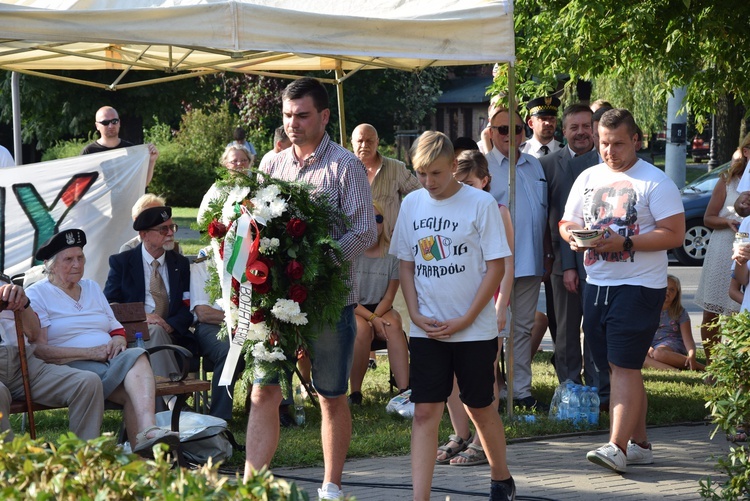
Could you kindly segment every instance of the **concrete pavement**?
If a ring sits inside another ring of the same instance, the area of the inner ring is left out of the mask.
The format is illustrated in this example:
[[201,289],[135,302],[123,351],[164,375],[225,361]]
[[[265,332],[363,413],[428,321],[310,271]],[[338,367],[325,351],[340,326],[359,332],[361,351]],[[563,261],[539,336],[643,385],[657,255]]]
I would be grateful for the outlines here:
[[[620,475],[593,464],[585,459],[586,452],[604,444],[607,439],[607,433],[600,433],[518,440],[508,445],[507,451],[509,467],[516,483],[518,500],[563,500],[598,501],[604,499],[623,499],[633,501],[652,501],[666,499],[699,500],[699,481],[710,475],[715,483],[721,483],[724,477],[714,470],[715,455],[725,454],[730,447],[723,433],[709,439],[714,426],[701,423],[648,429],[656,462],[652,465],[631,467],[627,473]],[[344,493],[361,501],[398,500],[412,499],[409,456],[348,460],[344,470]],[[488,465],[465,467],[441,465],[435,468],[432,500],[466,500],[488,498],[490,477]],[[322,467],[306,468],[280,468],[273,471],[276,476],[295,481],[310,494],[310,499],[315,500],[323,473]]]

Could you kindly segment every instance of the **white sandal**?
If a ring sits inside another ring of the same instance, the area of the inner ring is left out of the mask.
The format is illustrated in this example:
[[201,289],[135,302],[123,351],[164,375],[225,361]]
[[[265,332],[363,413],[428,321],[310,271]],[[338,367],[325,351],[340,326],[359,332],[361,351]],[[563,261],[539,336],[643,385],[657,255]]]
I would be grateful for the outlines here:
[[[146,455],[151,456],[153,453],[152,449],[155,444],[163,443],[168,445],[171,449],[179,445],[179,434],[175,432],[156,426],[151,427],[146,429],[136,435],[136,445],[132,452],[141,455]],[[152,437],[148,438],[149,433],[153,433]]]

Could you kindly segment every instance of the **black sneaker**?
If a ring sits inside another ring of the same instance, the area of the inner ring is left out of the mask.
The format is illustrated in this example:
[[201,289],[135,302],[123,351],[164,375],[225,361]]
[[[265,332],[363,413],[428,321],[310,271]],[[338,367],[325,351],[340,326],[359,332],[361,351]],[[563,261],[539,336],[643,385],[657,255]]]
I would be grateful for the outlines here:
[[376,359],[370,358],[368,362],[368,368],[372,370],[375,370],[377,367]]
[[489,500],[492,501],[514,501],[516,498],[516,489],[514,481],[511,476],[511,486],[499,481],[491,481],[491,490]]
[[549,406],[531,396],[520,399],[514,399],[514,407],[520,407],[525,408],[537,412],[543,412],[541,413],[549,412]]
[[353,392],[348,396],[348,401],[350,405],[356,405],[361,406],[363,397],[361,392]]

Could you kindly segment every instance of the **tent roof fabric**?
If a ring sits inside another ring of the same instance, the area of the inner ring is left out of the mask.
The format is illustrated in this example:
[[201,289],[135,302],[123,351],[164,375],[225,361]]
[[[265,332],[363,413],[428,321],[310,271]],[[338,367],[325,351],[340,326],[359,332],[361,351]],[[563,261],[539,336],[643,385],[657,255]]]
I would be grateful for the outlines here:
[[355,71],[362,69],[389,68],[417,71],[429,66],[514,62],[513,0],[370,0],[366,2],[347,0],[155,0],[0,0],[0,69],[30,73],[48,70],[89,70],[112,69],[124,71],[141,69],[162,70],[171,75],[205,72],[228,71],[267,74],[288,71],[332,70]]

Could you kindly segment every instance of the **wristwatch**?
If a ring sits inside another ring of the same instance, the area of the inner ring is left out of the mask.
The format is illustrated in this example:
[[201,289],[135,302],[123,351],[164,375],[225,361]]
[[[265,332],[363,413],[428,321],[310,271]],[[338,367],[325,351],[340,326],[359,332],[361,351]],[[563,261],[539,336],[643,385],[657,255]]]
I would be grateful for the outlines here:
[[633,245],[633,243],[630,237],[628,236],[626,236],[624,241],[623,244],[623,250],[625,251],[629,251],[632,249]]

